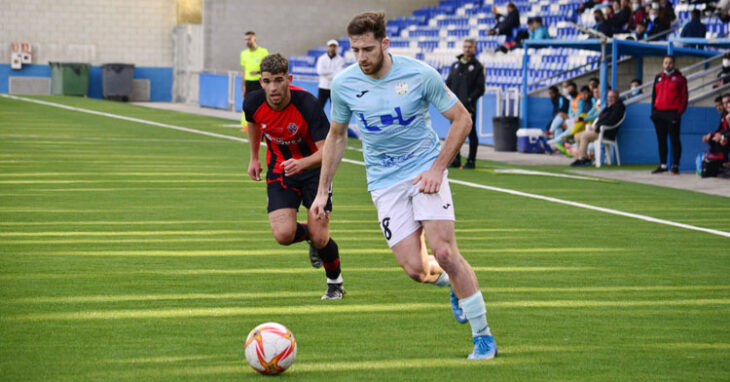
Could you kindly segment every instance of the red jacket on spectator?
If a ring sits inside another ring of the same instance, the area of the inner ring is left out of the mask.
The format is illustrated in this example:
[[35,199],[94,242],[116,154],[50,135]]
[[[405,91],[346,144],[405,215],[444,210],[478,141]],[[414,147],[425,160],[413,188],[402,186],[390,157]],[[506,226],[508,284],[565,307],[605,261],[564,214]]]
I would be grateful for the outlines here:
[[687,79],[676,69],[671,74],[667,74],[663,71],[655,77],[652,96],[652,108],[660,111],[675,110],[681,115],[686,110],[688,99]]
[[640,7],[638,10],[633,13],[632,18],[633,20],[632,29],[635,29],[636,25],[643,22],[646,17],[646,13],[643,7]]

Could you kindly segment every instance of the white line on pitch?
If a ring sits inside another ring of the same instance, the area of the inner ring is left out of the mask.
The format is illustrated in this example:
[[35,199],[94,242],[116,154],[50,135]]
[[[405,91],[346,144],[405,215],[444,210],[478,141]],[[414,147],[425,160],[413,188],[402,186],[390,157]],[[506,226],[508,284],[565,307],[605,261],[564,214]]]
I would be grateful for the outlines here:
[[[458,180],[450,179],[450,183],[459,184],[464,186],[498,192],[561,204],[640,220],[680,228],[697,231],[730,238],[730,232],[727,232],[685,224],[638,214],[630,213],[612,209],[595,206],[583,203],[559,199],[551,197],[508,189],[490,186]],[[80,112],[123,120],[181,131],[247,143],[248,139],[188,128],[109,113],[80,108],[49,102],[4,94],[0,94],[2,97]],[[364,162],[343,158],[342,161],[353,164],[364,165]]]

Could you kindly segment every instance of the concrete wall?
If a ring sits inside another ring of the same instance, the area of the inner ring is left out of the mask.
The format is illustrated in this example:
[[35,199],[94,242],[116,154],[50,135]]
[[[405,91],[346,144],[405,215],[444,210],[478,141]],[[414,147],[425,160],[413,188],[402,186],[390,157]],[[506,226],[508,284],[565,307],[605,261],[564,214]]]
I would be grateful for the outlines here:
[[33,64],[45,65],[50,61],[85,62],[94,65],[116,62],[132,63],[138,66],[163,67],[172,67],[172,32],[176,22],[176,0],[0,0],[0,63],[10,63],[10,42],[31,42],[33,50]]
[[213,71],[240,70],[239,53],[245,46],[243,39],[246,30],[256,30],[259,45],[265,47],[272,53],[279,52],[285,55],[305,55],[308,49],[321,45],[331,38],[345,38],[345,27],[354,14],[370,10],[386,10],[388,18],[411,15],[414,10],[422,6],[437,5],[439,0],[339,0],[335,1],[331,0],[205,0],[203,14],[205,46],[205,69]]

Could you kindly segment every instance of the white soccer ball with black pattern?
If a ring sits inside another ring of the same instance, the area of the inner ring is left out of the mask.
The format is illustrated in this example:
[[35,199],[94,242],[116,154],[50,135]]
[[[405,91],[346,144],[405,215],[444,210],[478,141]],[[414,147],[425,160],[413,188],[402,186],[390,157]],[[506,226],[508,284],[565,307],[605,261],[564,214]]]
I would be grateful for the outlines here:
[[297,343],[291,331],[283,325],[273,322],[268,322],[257,326],[249,333],[245,343],[245,353],[246,359],[250,366],[260,373],[270,375],[278,374],[283,372],[291,366],[297,354]]

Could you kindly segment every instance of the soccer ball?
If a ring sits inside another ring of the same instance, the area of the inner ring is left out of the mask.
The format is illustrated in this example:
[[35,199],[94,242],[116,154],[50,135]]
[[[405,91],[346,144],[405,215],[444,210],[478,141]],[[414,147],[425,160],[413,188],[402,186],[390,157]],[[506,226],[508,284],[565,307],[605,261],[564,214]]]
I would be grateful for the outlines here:
[[272,322],[268,322],[259,325],[252,330],[248,335],[245,344],[245,353],[246,359],[250,366],[260,373],[270,375],[278,374],[283,372],[292,365],[297,353],[297,343],[291,331],[286,327],[278,323]]

